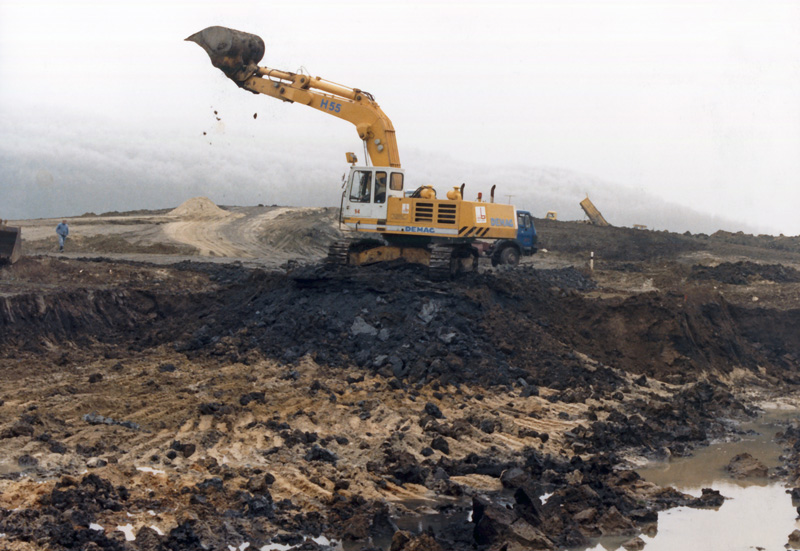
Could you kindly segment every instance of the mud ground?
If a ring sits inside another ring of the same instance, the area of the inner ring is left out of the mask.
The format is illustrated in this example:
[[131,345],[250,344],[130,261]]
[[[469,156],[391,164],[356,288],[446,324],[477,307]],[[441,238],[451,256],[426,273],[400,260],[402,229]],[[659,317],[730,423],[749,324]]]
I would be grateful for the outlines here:
[[[794,406],[800,374],[800,246],[795,238],[720,234],[693,236],[537,220],[543,252],[512,269],[490,269],[449,282],[430,283],[419,268],[403,265],[337,270],[321,263],[327,243],[337,234],[334,210],[257,207],[217,209],[198,201],[183,210],[95,215],[69,220],[73,235],[65,255],[52,254],[51,221],[24,221],[25,259],[0,271],[0,548],[12,550],[114,549],[119,550],[238,549],[374,549],[390,540],[393,549],[560,549],[588,544],[601,535],[632,539],[657,528],[658,512],[675,506],[718,507],[722,498],[711,490],[698,499],[645,482],[632,469],[643,461],[686,455],[716,439],[737,437],[738,421],[753,417],[766,400]],[[792,422],[780,436],[786,447],[784,466],[768,474],[793,488],[800,486],[800,423]],[[419,533],[397,529],[404,519],[435,513],[441,517],[434,529]]]

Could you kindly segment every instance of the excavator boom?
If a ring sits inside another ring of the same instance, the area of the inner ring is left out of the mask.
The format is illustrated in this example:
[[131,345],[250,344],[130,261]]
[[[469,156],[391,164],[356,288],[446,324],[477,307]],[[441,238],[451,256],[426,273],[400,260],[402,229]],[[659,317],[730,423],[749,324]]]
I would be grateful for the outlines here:
[[265,52],[264,41],[256,35],[214,25],[190,36],[185,40],[197,43],[207,52],[213,65],[219,69],[239,86],[254,93],[267,95],[285,101],[303,104],[350,122],[355,126],[360,139],[365,142],[369,156],[374,166],[401,167],[394,129],[390,120],[381,109],[372,95],[359,89],[346,87],[321,78],[258,66]]

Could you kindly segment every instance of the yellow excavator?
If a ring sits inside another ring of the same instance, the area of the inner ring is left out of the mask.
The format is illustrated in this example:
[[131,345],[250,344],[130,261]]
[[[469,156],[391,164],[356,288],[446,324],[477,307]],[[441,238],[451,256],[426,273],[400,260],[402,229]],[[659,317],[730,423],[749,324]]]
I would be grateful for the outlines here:
[[488,200],[467,201],[463,199],[464,186],[454,187],[446,193],[446,198],[439,198],[431,186],[409,186],[401,166],[394,127],[371,94],[358,88],[350,88],[321,78],[258,66],[265,53],[264,41],[256,35],[213,25],[185,39],[199,45],[207,52],[213,65],[243,89],[287,102],[305,105],[349,122],[355,126],[371,164],[358,166],[354,153],[346,153],[351,167],[344,186],[339,222],[361,237],[333,243],[327,259],[333,263],[360,265],[399,259],[429,266],[431,278],[444,280],[457,272],[476,270],[481,248],[477,240],[514,240],[517,236],[517,214],[514,206],[494,203],[494,185]]
[[21,228],[17,227],[8,226],[6,221],[0,219],[0,264],[10,263],[13,264],[21,257]]

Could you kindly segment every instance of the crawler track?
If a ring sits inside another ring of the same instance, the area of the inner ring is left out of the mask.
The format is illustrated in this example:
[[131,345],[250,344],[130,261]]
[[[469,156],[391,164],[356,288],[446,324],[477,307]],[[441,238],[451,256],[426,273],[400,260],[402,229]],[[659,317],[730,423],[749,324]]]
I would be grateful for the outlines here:
[[448,246],[437,245],[432,248],[431,252],[429,268],[429,277],[435,281],[443,281],[449,279],[452,275],[452,264],[453,248]]
[[341,240],[331,243],[326,260],[326,262],[336,265],[346,265],[348,262],[348,254],[351,243],[351,240]]

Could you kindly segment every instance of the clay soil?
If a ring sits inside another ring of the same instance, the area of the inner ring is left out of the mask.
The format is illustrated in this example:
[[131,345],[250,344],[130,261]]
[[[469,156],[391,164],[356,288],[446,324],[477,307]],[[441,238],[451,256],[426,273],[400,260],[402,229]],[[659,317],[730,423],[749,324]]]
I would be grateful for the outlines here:
[[[421,268],[409,265],[333,268],[322,261],[328,244],[339,235],[335,210],[270,207],[218,207],[198,199],[175,210],[83,216],[69,220],[72,235],[65,254],[56,254],[52,220],[22,221],[25,258],[0,272],[0,548],[12,550],[389,549],[395,550],[556,549],[587,545],[602,535],[632,540],[657,526],[658,512],[675,506],[718,507],[721,497],[710,490],[699,499],[645,482],[632,469],[643,461],[686,455],[716,439],[737,437],[737,422],[755,416],[766,400],[794,406],[800,373],[800,247],[796,239],[723,234],[693,236],[537,220],[543,251],[514,268],[490,268],[447,282],[430,282]],[[781,436],[787,444],[784,466],[769,475],[798,487],[798,426],[789,425]],[[413,519],[436,514],[437,522],[429,530],[400,530]]]

